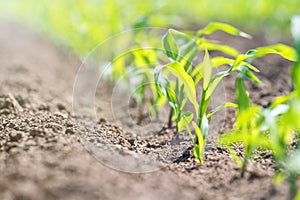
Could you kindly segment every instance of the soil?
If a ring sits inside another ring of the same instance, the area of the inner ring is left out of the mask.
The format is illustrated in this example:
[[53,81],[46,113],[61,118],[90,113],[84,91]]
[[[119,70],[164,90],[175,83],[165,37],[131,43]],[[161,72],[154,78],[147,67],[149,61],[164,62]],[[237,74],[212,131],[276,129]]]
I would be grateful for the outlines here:
[[[265,152],[256,155],[250,162],[244,177],[240,178],[240,170],[224,148],[215,145],[215,139],[219,133],[232,127],[235,117],[234,110],[227,110],[225,118],[220,122],[221,126],[213,125],[208,142],[204,165],[200,165],[196,162],[191,149],[192,145],[185,132],[175,136],[171,130],[152,135],[148,137],[140,137],[129,133],[118,126],[109,122],[105,117],[105,105],[96,105],[104,114],[96,121],[72,114],[72,98],[73,86],[77,71],[81,63],[77,58],[52,45],[47,41],[31,31],[20,25],[9,22],[0,22],[0,83],[0,199],[6,200],[17,199],[196,199],[288,199],[288,191],[285,182],[277,186],[272,186],[272,177],[274,173],[274,166],[269,153]],[[290,63],[276,56],[269,56],[254,63],[262,71],[257,75],[262,81],[263,85],[256,85],[248,82],[248,87],[254,102],[264,106],[268,105],[273,97],[288,93],[291,87],[289,75],[289,67]],[[251,48],[269,44],[268,40],[262,35],[257,35],[251,40],[233,37],[218,33],[212,37],[220,38],[243,52]],[[234,83],[231,78],[227,77],[224,82],[227,100],[234,101]],[[156,164],[151,158],[162,161]],[[129,173],[133,169],[138,169],[133,173]],[[86,119],[77,123],[80,118]]]

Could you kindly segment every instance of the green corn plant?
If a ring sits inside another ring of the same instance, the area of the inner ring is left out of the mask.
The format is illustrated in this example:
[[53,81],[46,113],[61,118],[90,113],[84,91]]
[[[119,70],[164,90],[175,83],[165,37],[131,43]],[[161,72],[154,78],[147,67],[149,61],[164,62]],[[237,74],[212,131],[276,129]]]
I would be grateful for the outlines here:
[[[130,85],[133,92],[133,97],[139,106],[141,106],[145,103],[149,103],[150,109],[153,115],[157,115],[165,103],[167,95],[169,98],[169,102],[171,106],[168,127],[172,127],[172,121],[175,116],[177,122],[182,121],[182,116],[187,116],[182,111],[186,102],[186,90],[182,84],[180,85],[179,81],[171,84],[174,89],[173,91],[177,98],[178,102],[174,102],[172,91],[166,90],[161,91],[157,85],[152,84],[154,80],[158,81],[158,76],[155,75],[155,66],[158,62],[158,53],[149,49],[138,48],[138,44],[135,46],[129,48],[136,48],[140,49],[138,51],[134,50],[130,51],[127,55],[123,55],[119,57],[112,63],[113,67],[110,75],[113,80],[117,80],[121,77],[129,82],[132,78],[136,82]],[[217,30],[222,30],[231,34],[248,36],[247,35],[228,25],[219,23],[211,23],[201,32],[197,33],[197,37],[191,38],[186,34],[171,29],[163,38],[163,42],[167,57],[174,62],[177,58],[177,61],[181,66],[191,74],[192,61],[196,58],[200,50],[208,49],[209,50],[219,50],[232,56],[238,55],[238,51],[233,48],[227,46],[223,46],[214,41],[207,40],[199,37],[205,34],[209,34]],[[144,99],[148,90],[152,91],[152,95],[148,101]],[[219,57],[217,62],[224,62],[224,58]],[[136,77],[130,77],[130,72],[135,71],[134,76]],[[137,31],[133,37],[138,37],[140,32]],[[178,132],[181,128],[176,126]],[[201,78],[198,77],[198,83]],[[182,44],[180,48],[178,44]],[[226,62],[230,62],[227,59]]]
[[[297,146],[295,152],[291,153],[287,152],[286,146],[289,145],[294,138],[298,135],[299,139],[300,127],[299,123],[300,117],[300,112],[299,108],[300,104],[300,81],[299,83],[300,74],[300,15],[292,17],[292,24],[291,28],[292,32],[295,42],[295,47],[297,54],[297,60],[294,65],[291,72],[291,76],[293,81],[294,90],[289,95],[280,98],[276,101],[275,106],[280,106],[285,105],[287,108],[286,112],[283,114],[277,126],[277,131],[278,137],[275,137],[274,147],[275,146],[273,154],[277,165],[282,170],[278,170],[274,179],[275,182],[283,178],[287,180],[289,184],[290,198],[293,199],[300,199],[300,191],[297,181],[300,174],[300,161],[299,163],[300,153],[299,155],[300,149],[299,143],[297,140]],[[281,149],[283,153],[279,153]],[[286,143],[287,145],[281,145]],[[279,148],[283,146],[282,149]]]
[[[194,154],[198,162],[202,164],[205,148],[205,139],[209,130],[209,126],[208,119],[215,113],[223,108],[231,106],[236,107],[236,104],[230,103],[225,103],[208,112],[208,106],[211,100],[213,94],[222,79],[227,76],[232,72],[239,69],[240,64],[243,64],[251,70],[258,71],[255,67],[247,63],[243,59],[244,57],[240,58],[240,53],[235,49],[204,38],[203,36],[212,33],[217,30],[220,30],[233,35],[248,37],[250,36],[227,24],[219,23],[211,23],[203,29],[199,30],[194,37],[181,32],[171,29],[166,33],[162,40],[164,49],[169,59],[169,63],[158,69],[155,78],[156,85],[166,97],[174,114],[173,118],[176,122],[176,131],[181,131],[186,128],[194,144]],[[237,59],[232,59],[224,57],[220,57],[210,58],[208,50],[217,50]],[[196,66],[191,65],[201,50],[204,51],[205,55],[202,62]],[[223,65],[226,64],[230,66],[227,70],[213,74],[213,69]],[[185,111],[187,101],[192,104],[192,110]],[[200,85],[202,89],[201,94],[196,90]],[[254,76],[251,72],[248,73]]]
[[[147,102],[153,115],[158,115],[160,110],[166,102],[166,97],[169,97],[169,103],[171,106],[168,127],[171,128],[173,118],[178,122],[176,126],[176,131],[180,131],[182,129],[178,125],[183,124],[182,119],[187,115],[182,112],[186,102],[186,89],[192,87],[185,87],[177,81],[171,84],[174,88],[173,92],[175,93],[178,101],[175,104],[172,92],[168,90],[163,90],[164,93],[161,92],[158,86],[152,83],[158,80],[155,74],[155,67],[158,63],[159,57],[158,53],[153,50],[140,48],[137,44],[128,48],[137,48],[140,50],[131,50],[128,54],[120,56],[112,63],[113,68],[110,75],[113,80],[117,80],[121,77],[127,81],[134,80],[136,81],[130,84],[134,99],[140,107]],[[236,56],[240,53],[235,49],[231,47],[218,44],[218,42],[208,40],[201,36],[210,34],[217,30],[221,30],[230,34],[248,37],[248,35],[229,25],[220,23],[212,23],[203,29],[199,30],[195,36],[191,37],[184,33],[170,29],[163,38],[163,45],[167,56],[171,62],[175,61],[182,65],[185,71],[195,79],[197,84],[201,80],[203,71],[207,69],[207,73],[211,73],[213,67],[215,67],[233,62],[230,58],[218,57],[213,59],[214,65],[210,68],[206,68],[204,63],[196,69],[192,69],[192,62],[198,55],[200,50],[218,50],[232,57]],[[210,100],[209,96],[215,88],[211,87],[208,91],[209,95],[206,95],[205,103],[201,104],[201,108],[200,117],[201,120],[196,123],[200,124],[205,121],[204,114]],[[229,73],[219,74],[213,84],[216,87],[221,79]],[[152,94],[149,102],[146,101],[146,93],[150,90]],[[132,37],[137,38],[141,32],[137,31]],[[130,77],[133,71],[135,71],[134,76],[136,77]],[[193,105],[197,105],[195,100],[192,100]],[[205,78],[205,84],[210,78]],[[247,65],[251,68],[253,66]]]
[[[233,157],[242,169],[242,175],[244,174],[245,168],[248,160],[252,155],[257,147],[268,149],[272,152],[276,167],[276,174],[274,177],[274,183],[277,183],[284,179],[288,180],[290,192],[290,199],[299,199],[300,192],[297,193],[297,180],[300,173],[299,153],[300,151],[298,143],[295,151],[291,156],[290,148],[300,130],[299,120],[300,112],[299,108],[300,104],[299,86],[300,70],[300,36],[299,32],[300,28],[300,18],[299,16],[292,19],[298,23],[293,23],[292,31],[295,38],[295,46],[296,52],[294,49],[276,45],[271,48],[260,48],[259,52],[251,51],[247,54],[251,56],[261,56],[265,53],[276,53],[289,60],[296,61],[292,69],[292,77],[294,85],[294,91],[287,95],[275,98],[272,103],[267,109],[256,105],[252,105],[245,88],[244,82],[245,72],[241,73],[236,81],[236,88],[238,108],[237,119],[233,130],[219,137],[220,143],[228,148]],[[238,142],[244,145],[244,156],[243,160],[239,158],[231,147]]]
[[[198,120],[198,127],[203,127],[202,130],[207,131],[206,127],[208,127],[207,116],[209,117],[219,109],[229,106],[236,107],[237,104],[227,103],[217,108],[212,111],[206,116],[207,107],[210,101],[210,99],[216,87],[222,79],[224,77],[228,75],[233,71],[238,71],[238,76],[236,79],[237,103],[238,111],[238,119],[236,123],[237,130],[241,134],[231,134],[231,141],[238,141],[240,137],[249,137],[245,140],[248,142],[244,147],[246,150],[244,162],[238,161],[238,156],[232,153],[236,159],[238,163],[242,168],[242,174],[243,174],[247,161],[251,156],[253,152],[257,146],[269,146],[265,139],[264,135],[258,134],[259,131],[256,128],[256,119],[252,121],[250,120],[261,111],[257,108],[251,106],[251,102],[245,88],[244,81],[246,77],[255,82],[256,83],[260,84],[260,80],[254,75],[252,71],[259,72],[256,68],[249,63],[254,59],[260,57],[270,54],[277,54],[285,58],[290,60],[294,60],[294,56],[295,54],[292,48],[282,44],[272,45],[274,46],[261,47],[249,51],[245,54],[238,55],[234,61],[230,59],[222,59],[222,64],[230,64],[230,68],[226,71],[220,72],[213,76],[209,82],[209,86],[205,86],[205,78],[203,81],[203,88],[202,95],[201,104],[198,115],[202,121]],[[252,131],[250,135],[246,133],[250,126]],[[256,143],[251,141],[258,141]]]
[[[143,108],[148,104],[151,112],[153,116],[158,115],[161,108],[166,102],[166,98],[159,91],[154,83],[154,74],[155,68],[159,61],[159,53],[154,49],[150,48],[146,48],[140,47],[140,43],[137,42],[136,44],[126,44],[130,50],[125,54],[123,54],[114,59],[110,66],[112,66],[111,70],[107,72],[106,78],[111,80],[113,82],[122,81],[122,87],[123,87],[130,91],[131,97],[140,109],[140,114],[142,114]],[[137,37],[143,32],[138,31],[129,36],[132,38]],[[141,40],[145,37],[143,34],[139,40]],[[155,44],[152,45],[156,46]]]
[[[243,64],[237,67],[237,70],[239,74],[236,80],[236,99],[238,107],[237,114],[237,119],[234,125],[234,129],[228,133],[224,134],[219,137],[220,144],[228,147],[229,151],[238,164],[242,169],[242,176],[244,174],[248,160],[250,159],[257,147],[263,147],[267,149],[272,148],[272,142],[269,138],[270,132],[272,132],[276,123],[273,119],[285,112],[287,107],[283,106],[274,106],[268,109],[264,109],[259,106],[252,104],[245,85],[244,80],[248,78],[256,83],[260,83],[259,79],[245,66]],[[295,53],[292,48],[282,44],[276,45],[266,47],[262,47],[249,51],[244,55],[237,56],[237,62],[246,59],[250,62],[255,58],[264,56],[272,53],[277,54],[289,60],[295,60]],[[231,147],[237,143],[242,143],[244,147],[244,156],[243,160],[238,157]],[[288,100],[288,97],[283,98],[279,101]]]

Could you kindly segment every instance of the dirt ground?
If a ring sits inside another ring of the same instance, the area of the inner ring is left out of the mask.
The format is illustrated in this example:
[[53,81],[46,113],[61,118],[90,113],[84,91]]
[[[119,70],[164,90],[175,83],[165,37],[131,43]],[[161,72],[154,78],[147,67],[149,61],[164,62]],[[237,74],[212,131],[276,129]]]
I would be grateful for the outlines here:
[[[241,179],[239,169],[226,150],[215,145],[212,138],[208,143],[207,151],[205,155],[205,164],[201,166],[197,164],[190,150],[191,142],[185,142],[167,161],[166,165],[158,170],[146,173],[128,173],[113,169],[109,166],[114,164],[114,158],[118,158],[116,154],[148,156],[168,145],[173,136],[171,132],[153,136],[149,139],[137,138],[124,132],[121,128],[111,124],[104,119],[97,121],[91,130],[88,124],[76,124],[76,117],[72,115],[72,96],[74,80],[78,69],[81,64],[79,60],[54,46],[47,41],[22,26],[7,22],[0,22],[0,29],[0,145],[0,200],[21,199],[115,199],[198,199],[288,199],[288,193],[285,182],[276,187],[272,186],[272,177],[274,170],[270,154],[258,155],[251,161],[247,169],[245,177]],[[264,63],[265,66],[259,66],[261,72],[258,76],[262,79],[263,85],[258,86],[249,82],[248,87],[255,102],[264,106],[268,105],[274,96],[287,93],[290,89],[289,68],[289,63],[275,56],[269,56],[257,64]],[[251,40],[241,39],[220,35],[225,41],[243,51],[251,48],[268,44],[267,40],[260,35]],[[106,162],[101,162],[101,156],[95,153],[100,151],[104,141],[116,150],[111,152],[111,159]],[[220,131],[228,129],[234,120],[234,112],[229,110],[226,117],[224,126],[214,128],[211,134],[216,136]],[[228,77],[224,83],[228,100],[234,100],[233,81]],[[128,166],[132,162],[131,157],[124,156],[121,165]]]

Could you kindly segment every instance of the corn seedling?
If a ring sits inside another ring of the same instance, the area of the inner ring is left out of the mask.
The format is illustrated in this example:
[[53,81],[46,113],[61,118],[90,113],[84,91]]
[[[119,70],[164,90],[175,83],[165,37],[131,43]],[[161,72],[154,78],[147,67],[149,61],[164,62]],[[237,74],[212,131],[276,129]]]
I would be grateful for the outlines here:
[[[217,23],[211,23],[203,29],[199,30],[194,37],[187,36],[186,34],[170,29],[163,38],[163,46],[169,59],[169,63],[160,68],[155,76],[156,83],[161,91],[166,97],[173,111],[176,124],[176,131],[181,131],[186,128],[194,144],[194,154],[199,163],[203,163],[203,159],[205,147],[205,139],[208,133],[209,127],[208,119],[219,110],[229,106],[236,107],[236,104],[230,103],[224,103],[208,113],[208,106],[217,87],[223,78],[236,70],[240,70],[241,63],[248,69],[246,74],[255,80],[259,80],[249,70],[259,71],[255,67],[244,61],[247,55],[240,55],[238,51],[231,47],[219,44],[204,38],[203,35],[210,34],[217,30],[220,30],[233,35],[248,37],[250,36],[227,24]],[[220,57],[210,58],[208,50],[217,50],[236,58],[235,60],[230,58]],[[205,54],[202,62],[195,67],[191,64],[200,52],[204,50]],[[213,69],[225,64],[230,65],[227,70],[213,74]],[[188,111],[184,111],[187,101],[192,104],[193,109]],[[200,85],[202,89],[200,96],[197,91]],[[171,74],[175,78],[171,79]],[[181,41],[184,45],[180,46]]]
[[[295,45],[296,51],[290,48],[279,46],[273,46],[274,50],[266,49],[260,53],[256,52],[250,52],[249,56],[257,55],[262,56],[264,52],[273,53],[273,50],[278,51],[276,53],[289,60],[296,61],[292,69],[292,77],[294,85],[294,91],[287,95],[276,98],[268,108],[263,108],[256,105],[252,105],[249,98],[244,84],[245,72],[242,71],[236,81],[236,88],[238,109],[237,118],[234,129],[225,135],[220,136],[220,143],[228,148],[233,157],[242,169],[242,176],[245,170],[248,159],[252,156],[257,147],[265,148],[271,151],[275,162],[277,171],[274,180],[275,184],[285,178],[289,182],[290,194],[290,199],[300,197],[300,193],[297,194],[297,178],[300,174],[299,153],[299,146],[298,144],[295,151],[291,156],[290,148],[294,140],[300,129],[299,122],[300,110],[299,112],[300,100],[299,90],[300,70],[300,37],[299,33],[300,27],[300,16],[293,18],[294,22],[292,28],[295,39]],[[231,147],[238,142],[244,145],[244,156],[243,160],[239,158]]]

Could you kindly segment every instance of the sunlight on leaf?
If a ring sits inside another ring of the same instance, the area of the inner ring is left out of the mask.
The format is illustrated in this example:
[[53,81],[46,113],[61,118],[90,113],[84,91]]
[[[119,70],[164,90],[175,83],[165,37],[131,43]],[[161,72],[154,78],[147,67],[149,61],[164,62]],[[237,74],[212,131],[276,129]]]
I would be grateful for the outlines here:
[[204,35],[210,34],[218,30],[220,30],[229,34],[235,35],[247,38],[251,38],[251,36],[241,31],[233,26],[224,23],[220,23],[214,22],[216,23],[211,23],[207,25],[204,29],[202,29],[197,32],[197,36],[200,37],[200,36],[206,34]]
[[167,65],[166,66],[175,77],[178,78],[179,82],[184,85],[186,96],[187,94],[187,97],[194,106],[197,111],[199,106],[196,99],[196,89],[193,80],[180,64],[178,62],[174,62]]

